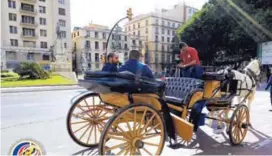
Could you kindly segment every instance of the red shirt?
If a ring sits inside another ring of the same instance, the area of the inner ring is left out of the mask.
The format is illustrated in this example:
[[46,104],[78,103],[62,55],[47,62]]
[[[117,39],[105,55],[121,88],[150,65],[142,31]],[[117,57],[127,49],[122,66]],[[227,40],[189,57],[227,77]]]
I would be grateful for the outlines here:
[[200,65],[200,63],[198,53],[196,49],[191,47],[188,47],[186,52],[182,52],[182,55],[181,53],[180,57],[183,61],[183,65],[184,63],[185,65],[192,62],[194,60],[196,61],[196,65]]

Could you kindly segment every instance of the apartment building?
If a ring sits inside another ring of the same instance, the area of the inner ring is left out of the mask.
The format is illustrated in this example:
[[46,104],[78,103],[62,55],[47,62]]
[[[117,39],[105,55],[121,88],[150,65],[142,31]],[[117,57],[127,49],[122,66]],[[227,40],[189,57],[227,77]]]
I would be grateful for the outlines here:
[[190,6],[185,5],[185,16],[183,17],[185,17],[184,21],[187,21],[199,10],[195,8]]
[[[72,33],[72,37],[73,57],[73,68],[79,71],[83,71],[84,59],[88,58],[87,59],[88,64],[88,68],[92,70],[102,70],[103,64],[101,57],[105,54],[106,50],[106,44],[110,31],[109,27],[101,25],[95,24],[89,24],[88,26],[82,27],[75,27]],[[114,30],[110,38],[108,47],[107,52],[117,52],[119,55],[119,59],[123,64],[128,58],[130,50],[143,50],[142,48],[145,43],[144,38],[139,35],[132,34],[128,35],[118,26],[118,30]]]
[[186,21],[187,17],[186,10],[188,10],[186,4],[179,4],[168,10],[164,9],[159,10],[146,14],[140,15],[135,17],[129,22],[125,24],[125,32],[129,35],[138,35],[142,36],[146,39],[145,50],[145,63],[149,65],[153,71],[157,72],[161,72],[166,70],[166,68],[170,66],[172,61],[172,48],[171,50],[172,41],[176,35],[177,29]]
[[17,66],[20,62],[25,61],[34,61],[43,64],[49,64],[50,56],[49,50],[51,46],[55,46],[57,37],[56,30],[57,26],[60,25],[61,37],[61,41],[63,45],[65,53],[71,53],[71,37],[70,4],[70,0],[1,0],[1,59],[1,64],[2,68],[13,68]]

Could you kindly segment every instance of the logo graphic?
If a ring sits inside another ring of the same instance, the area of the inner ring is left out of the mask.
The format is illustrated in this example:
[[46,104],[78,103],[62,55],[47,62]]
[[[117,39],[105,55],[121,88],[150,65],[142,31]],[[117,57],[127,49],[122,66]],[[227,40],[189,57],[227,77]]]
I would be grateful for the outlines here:
[[45,155],[44,151],[42,150],[41,146],[38,142],[31,139],[23,139],[25,140],[21,140],[14,145],[11,150],[10,154],[14,156],[15,155],[25,155],[32,156],[30,155],[40,156]]

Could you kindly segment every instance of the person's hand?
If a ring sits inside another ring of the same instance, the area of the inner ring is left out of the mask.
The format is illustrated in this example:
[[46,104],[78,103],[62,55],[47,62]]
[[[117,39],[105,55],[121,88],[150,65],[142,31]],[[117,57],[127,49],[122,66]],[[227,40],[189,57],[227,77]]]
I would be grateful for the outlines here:
[[179,64],[178,67],[181,68],[185,68],[186,66],[182,64]]

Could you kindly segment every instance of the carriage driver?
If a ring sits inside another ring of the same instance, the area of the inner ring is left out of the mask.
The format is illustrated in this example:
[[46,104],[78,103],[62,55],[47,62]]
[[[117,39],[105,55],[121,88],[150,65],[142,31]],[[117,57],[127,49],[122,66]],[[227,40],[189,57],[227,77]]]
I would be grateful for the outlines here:
[[131,50],[129,54],[129,59],[124,65],[119,68],[119,72],[126,71],[128,71],[134,74],[139,76],[143,76],[149,78],[154,79],[154,75],[152,73],[151,69],[146,65],[140,62],[142,55],[138,50]]
[[182,42],[181,42],[179,46],[180,50],[180,58],[182,62],[177,66],[180,68],[182,68],[182,76],[184,77],[188,77],[199,78],[199,80],[202,76],[203,70],[200,64],[198,53],[196,49],[188,46],[186,43]]
[[116,72],[118,71],[117,66],[117,65],[119,61],[118,55],[116,53],[112,52],[108,54],[107,59],[107,63],[103,66],[102,71],[112,72]]

